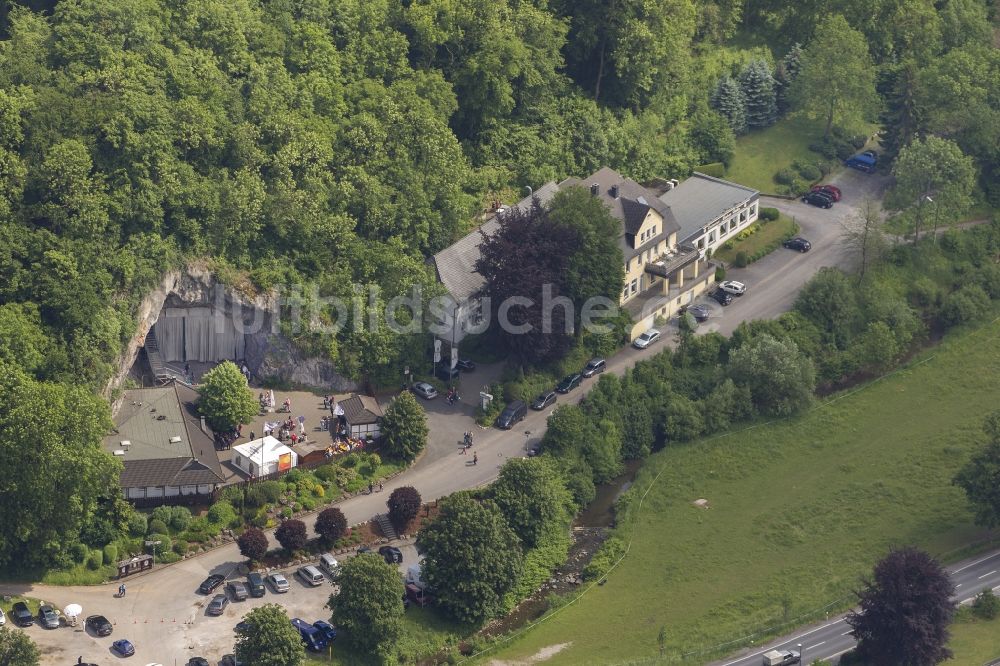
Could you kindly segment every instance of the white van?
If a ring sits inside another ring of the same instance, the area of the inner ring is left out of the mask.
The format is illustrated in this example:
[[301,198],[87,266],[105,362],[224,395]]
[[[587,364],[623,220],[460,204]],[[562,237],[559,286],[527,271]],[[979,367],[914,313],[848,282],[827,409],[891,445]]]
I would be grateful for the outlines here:
[[306,565],[298,569],[296,573],[302,580],[306,584],[312,586],[318,586],[322,585],[325,579],[322,573],[314,565]]
[[328,573],[332,580],[336,580],[340,575],[340,566],[338,560],[328,553],[325,553],[320,556],[319,563],[320,568]]

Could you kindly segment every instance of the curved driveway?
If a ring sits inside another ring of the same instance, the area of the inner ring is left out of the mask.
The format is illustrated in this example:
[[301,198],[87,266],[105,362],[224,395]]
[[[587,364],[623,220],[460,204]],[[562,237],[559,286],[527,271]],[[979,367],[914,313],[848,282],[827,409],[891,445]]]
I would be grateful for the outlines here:
[[[126,599],[113,599],[118,583],[89,587],[56,587],[40,585],[3,585],[0,592],[29,594],[57,604],[81,603],[85,614],[103,613],[116,624],[115,635],[101,640],[78,630],[61,629],[48,631],[35,627],[28,630],[43,651],[43,663],[62,664],[74,662],[79,654],[96,663],[118,663],[107,650],[113,637],[128,637],[137,644],[136,662],[184,663],[189,656],[199,654],[217,659],[232,649],[232,625],[245,610],[272,597],[232,604],[223,619],[204,616],[205,598],[195,594],[196,585],[209,573],[231,574],[243,560],[233,543],[129,580]],[[386,484],[383,493],[357,496],[338,503],[351,525],[360,523],[385,510],[385,501],[392,489],[404,485],[416,486],[425,502],[492,481],[507,459],[525,455],[527,445],[540,439],[550,409],[542,413],[531,411],[513,432],[478,428],[471,419],[477,386],[491,370],[483,369],[480,374],[467,375],[464,402],[449,407],[441,398],[427,404],[431,439],[424,457],[410,469]],[[748,283],[749,293],[724,309],[711,301],[711,318],[699,330],[730,334],[742,320],[775,317],[790,309],[801,286],[823,266],[849,267],[850,257],[841,244],[842,222],[865,197],[880,199],[885,179],[847,170],[829,180],[844,189],[845,199],[827,211],[794,201],[763,197],[760,204],[775,207],[797,219],[803,236],[812,241],[813,251],[803,254],[781,249],[746,268],[730,270],[728,277]],[[279,599],[293,611],[323,618],[326,594],[320,590],[297,591]],[[608,360],[608,371],[620,375],[638,360],[656,351],[625,348]],[[472,466],[470,457],[458,454],[462,433],[470,429],[476,432],[474,451],[478,453],[479,465]],[[586,379],[582,388],[560,398],[560,402],[578,402],[595,381]],[[665,344],[671,344],[672,331],[665,331]],[[312,529],[315,514],[305,519]]]

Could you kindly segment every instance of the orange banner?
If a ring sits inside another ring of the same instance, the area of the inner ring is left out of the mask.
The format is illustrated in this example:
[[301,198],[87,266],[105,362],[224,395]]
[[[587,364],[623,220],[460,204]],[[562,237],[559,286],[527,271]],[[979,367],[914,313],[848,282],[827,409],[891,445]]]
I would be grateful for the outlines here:
[[292,466],[292,453],[286,453],[279,456],[278,467],[279,471],[289,470]]

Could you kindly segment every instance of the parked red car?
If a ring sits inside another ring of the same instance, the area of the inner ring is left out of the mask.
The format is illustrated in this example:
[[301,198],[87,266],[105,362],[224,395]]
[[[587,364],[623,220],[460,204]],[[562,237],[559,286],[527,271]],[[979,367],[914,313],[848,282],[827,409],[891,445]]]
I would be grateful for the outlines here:
[[842,195],[841,191],[838,187],[831,185],[814,185],[811,189],[811,191],[817,191],[826,193],[832,198],[834,202],[840,201]]

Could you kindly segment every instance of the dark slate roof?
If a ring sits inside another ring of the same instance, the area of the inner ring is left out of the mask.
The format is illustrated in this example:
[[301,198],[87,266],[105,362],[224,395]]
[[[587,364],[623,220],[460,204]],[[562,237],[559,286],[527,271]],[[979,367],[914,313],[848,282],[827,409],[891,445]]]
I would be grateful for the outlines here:
[[[121,480],[123,487],[160,486],[187,484],[218,484],[224,480],[219,460],[214,447],[214,435],[208,427],[203,431],[196,407],[199,394],[189,386],[175,382],[170,386],[126,391],[121,407],[115,417],[115,432],[104,438],[104,448],[110,453],[120,450],[126,451],[122,457],[125,467]],[[122,441],[130,441],[126,448]]]
[[684,243],[693,237],[701,234],[704,227],[710,224],[730,210],[746,201],[759,198],[758,190],[696,172],[691,177],[683,181],[676,187],[660,195],[658,199],[661,203],[668,205],[673,212],[680,226],[678,241]]
[[[604,202],[612,215],[622,223],[619,245],[626,261],[642,253],[646,247],[653,246],[673,233],[678,232],[680,228],[669,206],[658,199],[653,191],[630,179],[624,177],[609,167],[605,167],[583,179],[569,178],[559,184],[560,188],[574,185],[590,189],[596,185],[597,196]],[[650,210],[655,210],[663,219],[663,224],[658,234],[636,248],[632,247],[629,237],[635,235]],[[613,196],[612,187],[618,185],[618,197]]]
[[124,470],[121,476],[121,484],[123,488],[131,488],[157,486],[174,486],[207,484],[216,485],[223,482],[222,477],[206,465],[195,459],[178,457],[165,459],[126,460]]
[[[496,232],[499,227],[498,216],[495,214],[481,225],[455,243],[434,255],[431,260],[435,268],[438,279],[457,302],[465,301],[481,289],[485,282],[483,277],[475,271],[475,265],[480,257],[479,247],[482,241],[483,233],[490,235]],[[558,192],[558,186],[553,182],[548,182],[530,196],[523,199],[514,206],[523,211],[528,211],[536,197],[543,206]]]
[[370,424],[377,423],[384,413],[374,397],[367,396],[355,395],[339,403],[344,411],[345,418],[348,423],[354,425]]

